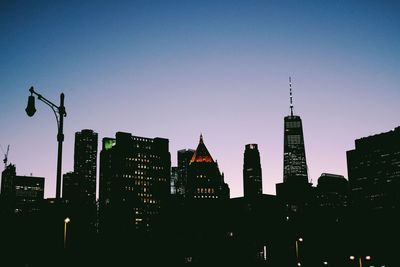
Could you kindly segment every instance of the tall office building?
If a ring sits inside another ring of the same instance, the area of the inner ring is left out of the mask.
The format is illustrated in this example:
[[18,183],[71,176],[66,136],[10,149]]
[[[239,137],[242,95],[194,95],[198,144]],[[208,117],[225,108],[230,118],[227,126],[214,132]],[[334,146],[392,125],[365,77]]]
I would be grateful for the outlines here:
[[171,164],[168,139],[160,138],[149,138],[133,136],[129,133],[117,132],[115,139],[111,138],[103,138],[102,150],[100,154],[100,188],[99,192],[100,210],[102,218],[103,227],[110,225],[114,229],[134,229],[148,231],[152,229],[154,220],[160,213],[162,208],[170,194],[170,176]]
[[30,212],[38,210],[38,205],[40,201],[44,199],[44,186],[45,182],[43,177],[25,176],[20,176],[16,175],[16,166],[10,163],[2,173],[2,179],[1,196],[3,200],[7,206],[7,209],[12,209],[15,213],[24,212]]
[[177,160],[178,164],[177,169],[177,177],[176,190],[176,194],[181,195],[185,195],[186,193],[187,182],[189,169],[190,161],[192,159],[193,155],[196,151],[192,149],[182,149],[177,152]]
[[301,116],[293,115],[293,107],[292,94],[291,79],[289,76],[290,98],[290,115],[284,118],[284,157],[283,178],[284,182],[288,182],[291,180],[301,181],[307,183],[308,181],[308,176],[303,132]]
[[399,208],[400,204],[400,199],[399,195],[400,189],[400,126],[391,131],[355,140],[355,149],[347,152],[347,162],[349,181],[353,205],[358,208],[377,210],[385,208]]
[[224,175],[220,173],[217,162],[214,161],[204,143],[202,135],[200,135],[200,140],[197,148],[190,161],[189,167],[187,187],[186,197],[190,199],[229,199],[230,193],[228,185],[224,181]]
[[294,115],[293,109],[292,86],[290,76],[289,78],[290,100],[290,115],[284,118],[284,150],[283,173],[283,183],[276,184],[276,193],[281,202],[287,207],[287,211],[296,213],[305,209],[312,200],[312,185],[308,181],[308,176],[306,159],[302,123],[300,116]]
[[75,172],[69,172],[64,174],[63,175],[63,185],[62,189],[63,193],[62,195],[63,199],[66,199],[70,201],[79,201],[81,195],[82,189],[79,187],[81,186],[79,178],[76,174]]
[[16,169],[15,165],[11,164],[8,164],[5,169],[2,173],[1,188],[1,195],[3,199],[11,199],[14,197],[15,193],[14,181],[16,176]]
[[171,168],[171,172],[170,187],[170,191],[172,195],[176,195],[177,194],[177,190],[178,184],[177,186],[178,180],[178,167],[174,167],[176,166],[172,167]]
[[15,212],[31,212],[39,210],[39,205],[40,201],[44,199],[44,191],[45,181],[44,177],[24,176],[15,176]]
[[244,197],[249,198],[253,198],[262,195],[262,170],[260,162],[260,156],[257,144],[247,144],[245,147],[244,157],[243,172],[244,193]]
[[94,203],[96,199],[96,182],[97,160],[98,134],[92,130],[86,129],[75,133],[75,140],[74,163],[74,172],[79,182],[80,199],[85,202]]
[[348,206],[348,181],[341,175],[332,174],[326,173],[322,173],[318,179],[318,183],[316,189],[316,195],[317,205],[322,208],[344,208]]

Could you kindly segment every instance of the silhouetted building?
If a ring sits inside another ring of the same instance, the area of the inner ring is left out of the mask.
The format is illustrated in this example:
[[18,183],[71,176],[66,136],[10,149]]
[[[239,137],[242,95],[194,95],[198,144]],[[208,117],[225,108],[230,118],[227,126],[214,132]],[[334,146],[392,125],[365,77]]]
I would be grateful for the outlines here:
[[320,177],[318,178],[318,182],[316,190],[317,204],[319,207],[326,208],[344,208],[348,206],[348,192],[349,194],[348,181],[341,175],[332,174],[326,173],[322,173]]
[[79,202],[94,203],[96,200],[96,182],[97,160],[98,134],[92,130],[86,129],[75,133],[75,140],[74,163],[74,171],[76,176],[79,182]]
[[283,257],[278,253],[284,254],[282,247],[282,231],[276,231],[283,225],[282,216],[282,210],[275,196],[271,195],[261,194],[254,198],[249,198],[245,197],[233,198],[229,200],[226,224],[227,232],[227,242],[222,250],[226,250],[229,254],[230,263],[236,266],[284,266],[283,259],[289,255]]
[[191,160],[195,151],[192,149],[183,149],[178,151],[177,152],[177,157],[178,167],[177,172],[178,178],[177,176],[176,190],[176,194],[181,195],[185,195],[186,191],[188,176],[190,160]]
[[308,182],[308,178],[306,158],[304,143],[304,139],[301,116],[293,115],[292,91],[291,84],[291,78],[289,78],[290,94],[290,115],[284,118],[284,169],[283,167],[284,182],[287,182],[291,180],[301,180],[304,182]]
[[5,169],[2,173],[1,188],[1,195],[3,199],[10,199],[14,198],[15,194],[15,188],[14,183],[16,175],[16,169],[15,165],[11,164],[8,164]]
[[177,193],[178,171],[178,167],[171,167],[171,174],[170,191],[172,195],[176,195]]
[[7,209],[12,210],[16,213],[21,212],[30,212],[38,210],[38,205],[40,201],[44,199],[44,177],[24,176],[20,176],[16,175],[16,166],[10,163],[2,173],[2,182],[1,195],[2,199],[7,207]]
[[44,189],[45,181],[44,177],[24,176],[15,176],[15,212],[30,212],[39,210],[39,205],[40,201],[44,199]]
[[289,115],[285,117],[284,122],[285,127],[284,132],[284,183],[294,179],[299,180],[306,182],[308,181],[307,167],[306,160],[303,134],[302,123],[300,116]]
[[387,208],[399,208],[400,200],[399,194],[400,190],[400,126],[391,131],[355,140],[355,149],[347,152],[347,162],[349,181],[352,199],[354,207],[376,210]]
[[312,185],[308,181],[308,177],[303,132],[301,116],[293,115],[293,109],[292,94],[291,79],[289,76],[290,96],[290,115],[284,118],[284,154],[283,183],[277,184],[276,187],[276,192],[279,199],[286,205],[287,209],[293,212],[297,212],[302,210],[312,202]]
[[302,122],[300,116],[289,115],[285,117],[284,122],[285,127],[284,132],[284,182],[287,182],[291,180],[301,180],[307,183],[308,179],[307,168],[305,152],[303,132],[302,126]]
[[217,162],[214,161],[211,156],[203,141],[202,135],[200,135],[200,139],[199,144],[197,148],[190,161],[189,168],[186,196],[190,199],[229,199],[230,193],[228,185],[224,181],[224,175],[220,173]]
[[260,161],[260,157],[257,144],[249,144],[245,146],[243,172],[244,193],[244,197],[249,198],[247,197],[253,198],[262,195],[262,171]]
[[79,177],[77,176],[75,172],[68,172],[63,175],[63,185],[62,189],[63,193],[62,195],[64,200],[65,199],[75,201],[79,201],[82,190],[80,187],[81,185]]
[[171,164],[168,139],[160,138],[149,138],[133,136],[129,133],[117,132],[115,139],[111,138],[103,138],[103,143],[102,150],[100,154],[100,187],[99,194],[100,210],[104,228],[109,223],[114,230],[123,231],[133,229],[148,231],[152,228],[154,220],[159,214],[162,207],[170,194],[170,176]]

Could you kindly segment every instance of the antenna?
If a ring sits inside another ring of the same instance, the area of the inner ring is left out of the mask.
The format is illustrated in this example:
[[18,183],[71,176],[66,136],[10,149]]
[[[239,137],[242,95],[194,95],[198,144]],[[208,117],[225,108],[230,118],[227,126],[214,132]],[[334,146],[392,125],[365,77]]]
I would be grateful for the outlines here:
[[291,76],[289,76],[289,81],[290,97],[290,104],[291,116],[293,116],[293,104],[292,89]]

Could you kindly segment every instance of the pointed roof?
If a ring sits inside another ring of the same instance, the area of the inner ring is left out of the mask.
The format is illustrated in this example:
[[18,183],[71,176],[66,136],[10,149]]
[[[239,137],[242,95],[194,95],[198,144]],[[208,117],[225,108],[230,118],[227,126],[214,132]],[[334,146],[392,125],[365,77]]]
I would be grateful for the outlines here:
[[198,146],[190,161],[190,164],[194,162],[209,162],[213,163],[214,161],[211,156],[203,141],[203,137],[201,133],[200,138],[199,144]]

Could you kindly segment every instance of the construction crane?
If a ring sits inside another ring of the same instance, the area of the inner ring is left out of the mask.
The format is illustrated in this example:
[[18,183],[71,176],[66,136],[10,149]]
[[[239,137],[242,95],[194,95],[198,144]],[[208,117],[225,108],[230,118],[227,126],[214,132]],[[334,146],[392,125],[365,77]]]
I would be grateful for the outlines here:
[[9,149],[10,145],[7,146],[7,150],[8,151],[4,152],[3,148],[1,148],[4,154],[4,158],[3,161],[5,166],[5,170],[7,168],[8,158]]

